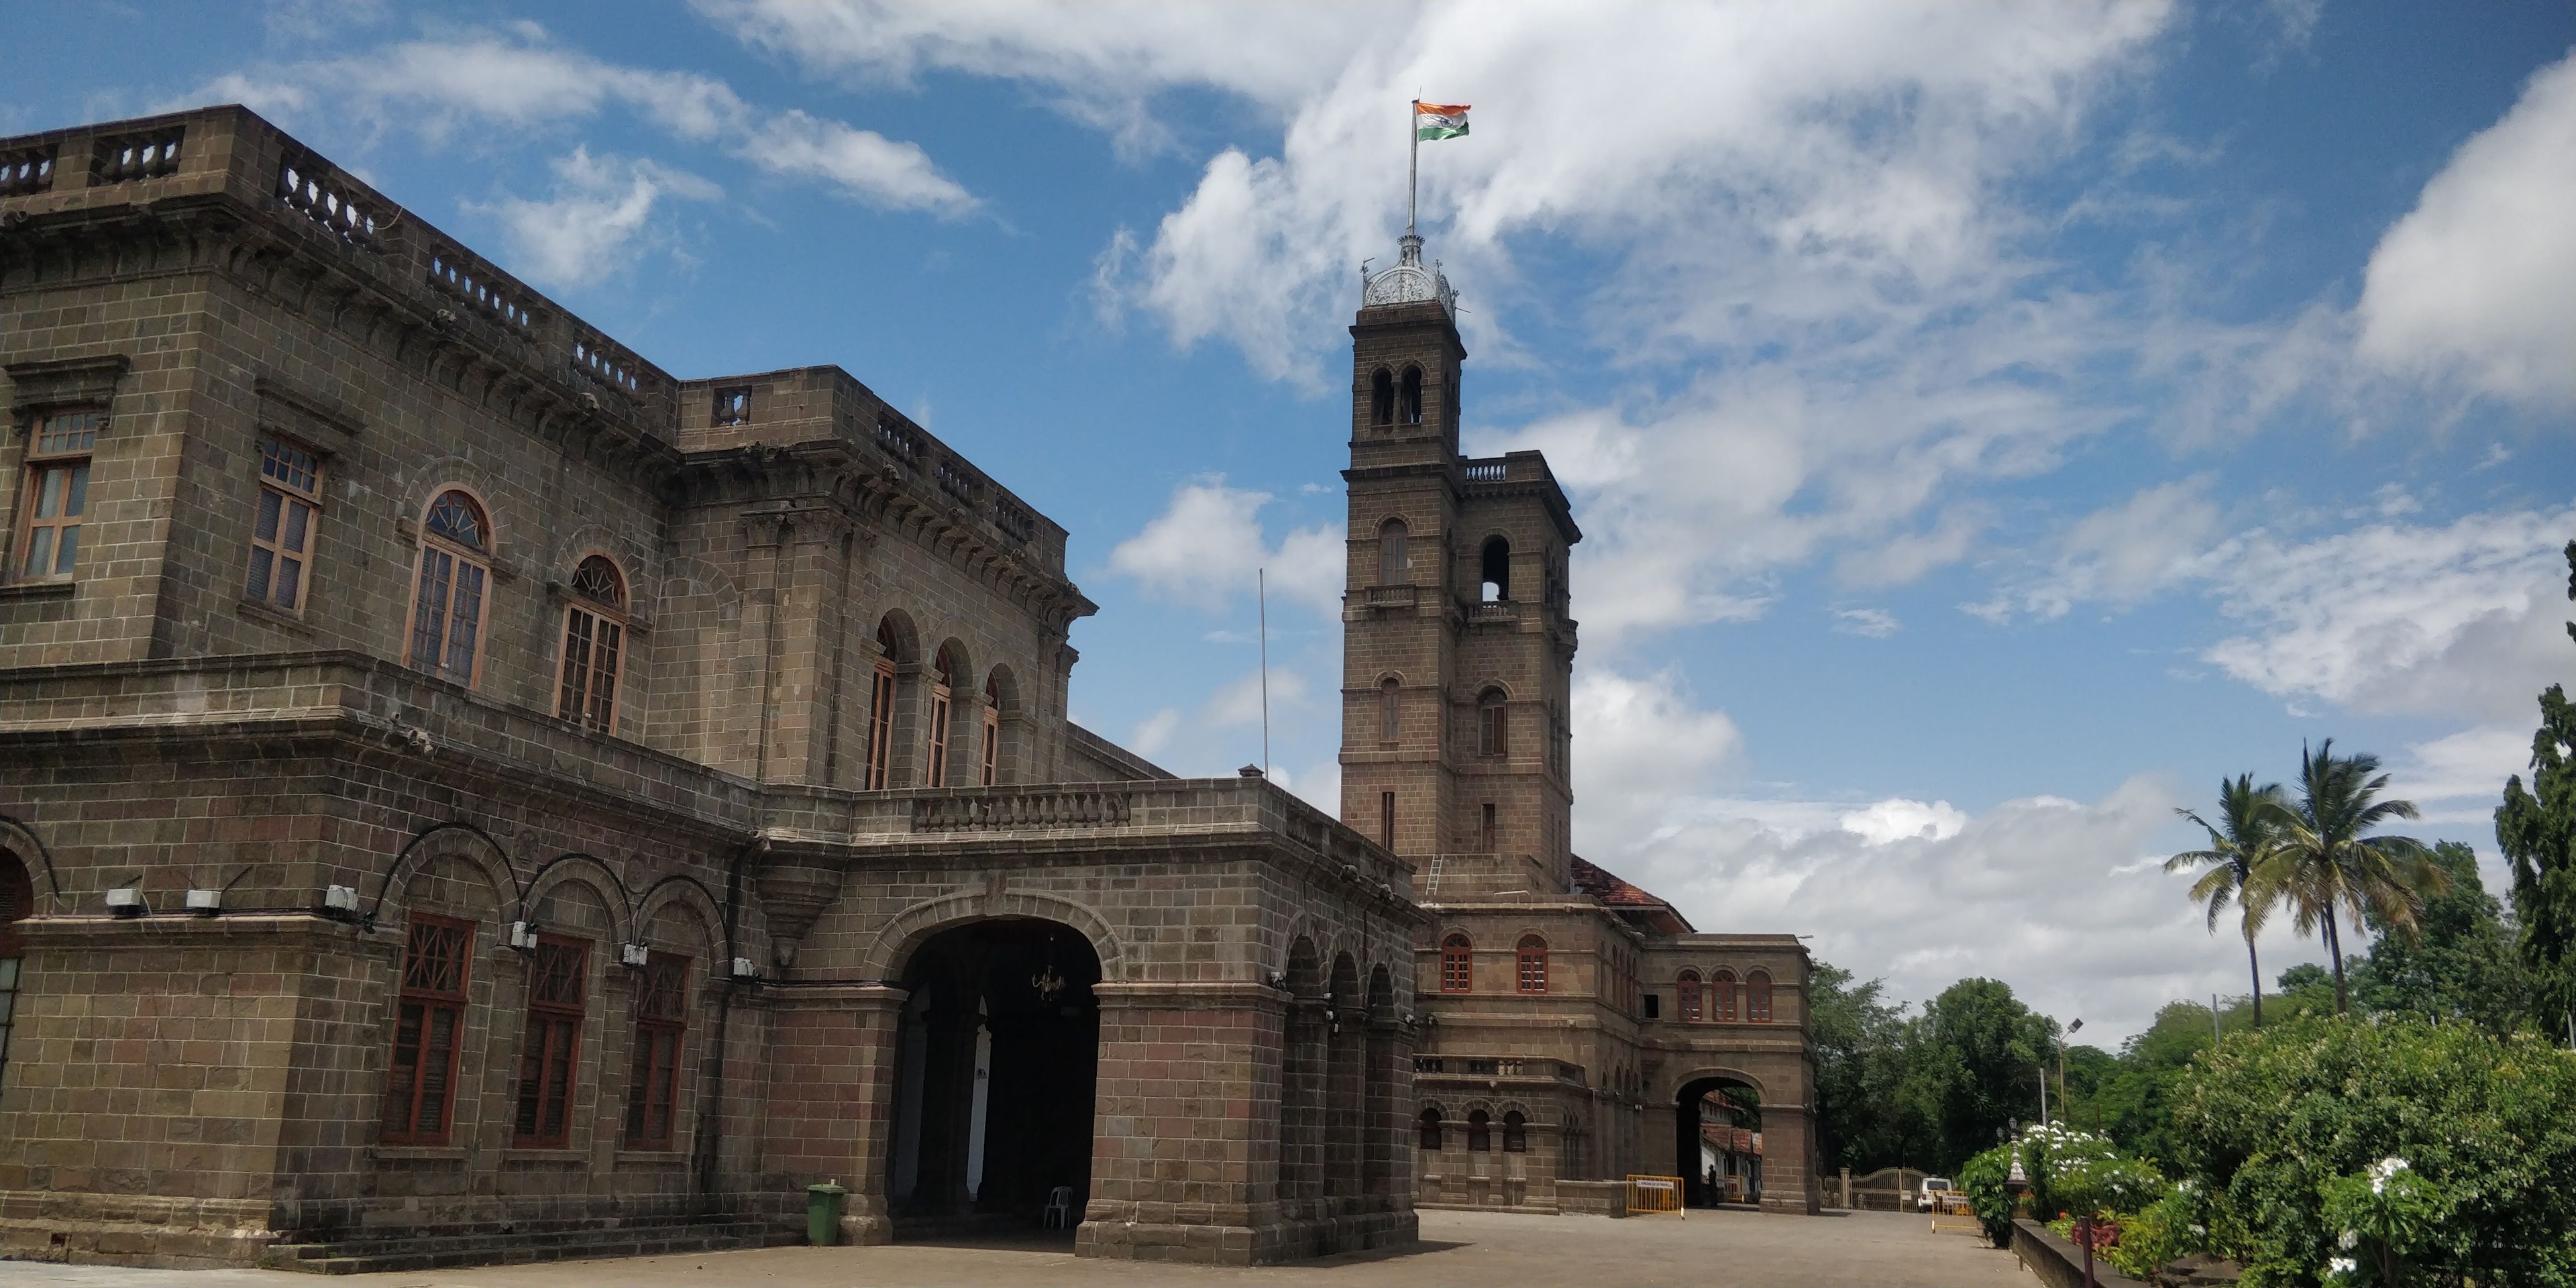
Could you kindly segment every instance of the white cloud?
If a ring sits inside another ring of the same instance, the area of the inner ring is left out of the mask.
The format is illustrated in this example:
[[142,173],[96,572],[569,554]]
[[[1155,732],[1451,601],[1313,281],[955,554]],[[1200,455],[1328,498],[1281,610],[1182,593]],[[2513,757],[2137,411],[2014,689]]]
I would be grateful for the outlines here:
[[594,283],[632,265],[639,247],[654,240],[650,219],[657,203],[664,195],[703,200],[718,195],[718,189],[700,178],[646,162],[593,156],[584,147],[554,161],[554,195],[540,202],[510,196],[479,210],[498,219],[522,273],[540,284],[558,286]]
[[1687,681],[1677,667],[1633,677],[1590,664],[1578,671],[1570,695],[1575,787],[1578,848],[1590,847],[1589,852],[1621,852],[1680,824],[1673,811],[1716,776],[1734,767],[1742,752],[1742,736],[1728,715],[1695,706]]
[[967,210],[976,203],[964,188],[940,173],[917,144],[893,142],[872,131],[857,129],[840,122],[815,118],[801,111],[789,111],[767,121],[745,140],[741,154],[772,173],[823,177],[858,199],[882,206],[950,212]]
[[1957,835],[1968,821],[1966,815],[1945,801],[1925,802],[1901,798],[1889,798],[1840,816],[1838,823],[1841,830],[1858,836],[1871,845],[1882,845],[1901,840],[1946,840]]
[[1345,544],[1339,530],[1318,526],[1293,530],[1275,547],[1268,545],[1257,518],[1261,508],[1274,500],[1270,494],[1225,486],[1222,475],[1177,486],[1165,511],[1110,552],[1110,569],[1136,580],[1150,593],[1215,613],[1251,594],[1265,571],[1274,601],[1301,603],[1337,621],[1346,572]]
[[2473,719],[2525,714],[2539,689],[2567,675],[2567,645],[2559,613],[2566,566],[2560,549],[2576,526],[2576,511],[2475,513],[2442,527],[2386,523],[2290,545],[2258,529],[2213,557],[2223,610],[2252,629],[2213,645],[2204,656],[2235,677],[2275,695],[2317,697],[2360,712],[2431,713]]
[[1150,116],[1149,101],[1159,92],[1180,85],[1205,85],[1250,99],[1272,113],[1311,96],[1362,46],[1410,20],[1401,7],[1318,4],[1203,6],[1100,2],[1066,6],[963,2],[923,5],[876,3],[862,0],[699,0],[698,7],[744,39],[805,66],[868,86],[912,84],[924,70],[951,71],[1047,86],[1059,111],[1110,134],[1128,155],[1170,147],[1173,131]]
[[1173,735],[1181,724],[1182,714],[1178,709],[1167,707],[1159,709],[1138,724],[1130,735],[1129,746],[1140,755],[1151,757],[1170,744]]
[[2514,107],[2498,123],[2464,143],[2423,190],[2416,207],[2385,234],[2370,258],[2359,312],[2361,355],[2385,367],[2412,372],[2447,372],[2479,391],[2528,402],[2565,406],[2576,401],[2576,254],[2576,84],[2576,53],[2534,73]]
[[2044,618],[2062,617],[2078,602],[2102,602],[2125,607],[2201,575],[2206,555],[2220,528],[2220,513],[2208,494],[2210,478],[2203,476],[2143,489],[2121,505],[2096,512],[2076,522],[2058,542],[2059,552],[2049,573],[2032,584],[2002,592],[1988,602],[1967,606],[1970,612],[2000,623],[2018,612]]
[[[2089,803],[2049,795],[2006,801],[1972,817],[1943,803],[1887,799],[1859,809],[1813,801],[1695,798],[1681,825],[1619,848],[1595,845],[1582,812],[1576,823],[1588,855],[1674,902],[1705,932],[1792,931],[1813,934],[1810,946],[1821,959],[1889,983],[1893,996],[1918,1003],[1965,975],[2003,978],[2033,1007],[2063,1020],[2081,1017],[2106,1046],[2147,1026],[2158,1007],[2174,998],[2243,993],[2248,982],[2242,942],[2229,934],[2211,935],[2185,895],[2189,880],[2162,872],[2156,839],[2181,797],[2170,782],[2142,776]],[[2317,954],[2278,926],[2263,941],[2266,977]]]
[[1833,609],[1833,614],[1837,621],[1833,628],[1836,632],[1859,635],[1870,638],[1885,638],[1894,634],[1900,629],[1900,624],[1893,614],[1884,609],[1872,608]]
[[2529,776],[2537,703],[2531,719],[2522,723],[2479,725],[2441,738],[2414,744],[2392,763],[2390,795],[2417,802],[2428,823],[2488,824],[2501,801],[2504,782],[2514,774]]
[[327,116],[335,124],[353,120],[380,129],[403,125],[435,139],[496,127],[527,130],[623,110],[686,143],[715,145],[771,174],[824,180],[845,195],[881,207],[956,213],[973,207],[972,196],[939,171],[917,145],[795,110],[766,114],[745,101],[726,82],[706,75],[622,66],[556,44],[534,23],[518,23],[505,33],[479,32],[446,39],[399,42],[351,56],[227,74],[212,81],[203,93],[216,101],[239,101],[281,117]]

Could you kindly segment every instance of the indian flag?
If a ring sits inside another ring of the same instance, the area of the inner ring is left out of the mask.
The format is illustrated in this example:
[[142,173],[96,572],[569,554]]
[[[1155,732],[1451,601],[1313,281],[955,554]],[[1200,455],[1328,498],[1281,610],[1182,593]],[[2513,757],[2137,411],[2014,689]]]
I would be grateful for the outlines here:
[[1468,113],[1469,105],[1446,105],[1416,101],[1414,105],[1416,136],[1417,141],[1435,141],[1467,135],[1469,131]]

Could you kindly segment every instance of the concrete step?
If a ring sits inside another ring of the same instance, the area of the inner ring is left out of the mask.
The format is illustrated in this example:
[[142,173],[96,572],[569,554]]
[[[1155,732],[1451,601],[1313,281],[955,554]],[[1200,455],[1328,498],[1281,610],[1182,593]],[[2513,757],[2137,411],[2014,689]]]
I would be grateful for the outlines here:
[[758,1248],[802,1241],[801,1234],[773,1223],[700,1219],[634,1222],[533,1231],[450,1233],[414,1237],[271,1245],[261,1262],[268,1267],[324,1274],[399,1272],[556,1260],[665,1255]]

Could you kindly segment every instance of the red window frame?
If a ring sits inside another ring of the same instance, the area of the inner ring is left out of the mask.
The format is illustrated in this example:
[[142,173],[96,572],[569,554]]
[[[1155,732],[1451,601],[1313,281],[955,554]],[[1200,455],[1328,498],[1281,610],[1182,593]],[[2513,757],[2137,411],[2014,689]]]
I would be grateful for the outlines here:
[[888,788],[895,708],[898,694],[896,663],[897,643],[890,623],[881,623],[877,637],[881,653],[873,664],[867,763],[866,790],[882,790]]
[[522,1045],[512,1144],[519,1148],[559,1148],[568,1146],[574,1096],[578,1084],[580,1035],[585,1013],[589,941],[541,933],[530,961],[525,1037]]
[[1548,992],[1548,949],[1544,939],[1536,935],[1522,937],[1516,949],[1515,960],[1515,978],[1517,991],[1524,994],[1543,994]]
[[1679,1019],[1685,1023],[1701,1023],[1704,1016],[1701,981],[1696,973],[1687,971],[1678,976],[1677,985]]
[[409,917],[395,1016],[395,1033],[380,1134],[381,1144],[444,1145],[452,1128],[458,1053],[461,1047],[474,932],[471,922],[416,912]]
[[1767,1023],[1772,1021],[1772,981],[1767,972],[1757,970],[1750,973],[1747,978],[1747,1018],[1748,1022]]
[[693,960],[685,956],[652,951],[638,982],[635,1016],[635,1048],[628,1093],[625,1143],[632,1148],[672,1148],[687,1023],[689,969]]
[[951,658],[943,648],[936,658],[934,680],[931,689],[928,754],[924,785],[934,787],[946,786],[954,675]]
[[1445,994],[1464,994],[1472,991],[1472,944],[1464,934],[1452,934],[1443,941],[1440,959],[1441,964],[1440,991]]
[[996,785],[998,778],[998,757],[1000,745],[1000,694],[997,675],[988,676],[980,719],[981,746],[980,751],[979,785],[988,787]]
[[1711,1019],[1717,1022],[1735,1022],[1737,1018],[1736,981],[1731,971],[1721,970],[1713,975],[1710,983],[1711,1005]]

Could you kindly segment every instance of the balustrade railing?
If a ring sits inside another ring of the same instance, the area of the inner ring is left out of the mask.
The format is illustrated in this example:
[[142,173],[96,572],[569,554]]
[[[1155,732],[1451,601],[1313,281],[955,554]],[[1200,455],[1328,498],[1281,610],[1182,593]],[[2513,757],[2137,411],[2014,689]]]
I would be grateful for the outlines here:
[[289,158],[280,168],[278,197],[285,205],[348,244],[368,251],[376,251],[383,220],[371,202],[362,201],[330,176],[328,164],[308,155]]
[[525,300],[506,286],[493,280],[493,273],[468,254],[444,245],[433,250],[429,258],[427,277],[432,286],[464,302],[511,329],[526,334],[534,325],[534,313]]
[[18,196],[42,193],[50,190],[53,183],[58,144],[45,144],[0,152],[0,196]]
[[1112,790],[1054,790],[916,798],[913,803],[912,827],[915,832],[1112,826],[1127,823],[1132,817],[1132,801],[1129,792]]
[[141,179],[165,177],[178,171],[185,132],[185,126],[173,126],[143,133],[99,138],[94,146],[90,181],[94,186]]

